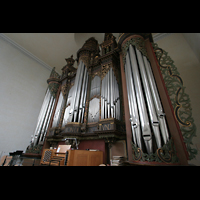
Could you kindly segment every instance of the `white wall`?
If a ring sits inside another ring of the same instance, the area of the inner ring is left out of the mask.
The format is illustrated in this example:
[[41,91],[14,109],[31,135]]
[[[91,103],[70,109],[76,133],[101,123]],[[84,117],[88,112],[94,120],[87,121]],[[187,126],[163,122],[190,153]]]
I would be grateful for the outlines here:
[[[3,155],[8,155],[8,153],[17,150],[24,150],[25,152],[27,146],[28,146],[34,131],[37,122],[37,118],[44,98],[45,92],[47,88],[47,80],[50,74],[50,70],[45,68],[40,64],[33,59],[23,53],[18,49],[8,42],[4,40],[0,37],[0,157]],[[2,151],[4,153],[1,155]]]
[[[156,42],[160,48],[164,49],[168,54],[174,61],[174,63],[178,70],[183,81],[183,85],[186,87],[185,92],[185,93],[189,95],[191,102],[192,111],[192,115],[194,119],[194,122],[197,128],[196,135],[197,133],[197,137],[194,137],[193,140],[194,147],[198,149],[198,154],[195,159],[194,159],[188,162],[192,164],[199,165],[200,167],[200,114],[199,116],[200,110],[200,89],[199,91],[200,83],[200,59],[199,59],[197,51],[195,53],[190,43],[188,43],[183,34],[179,33],[174,33]],[[196,37],[196,43],[200,45],[200,38]],[[192,36],[187,34],[188,38],[192,38]]]

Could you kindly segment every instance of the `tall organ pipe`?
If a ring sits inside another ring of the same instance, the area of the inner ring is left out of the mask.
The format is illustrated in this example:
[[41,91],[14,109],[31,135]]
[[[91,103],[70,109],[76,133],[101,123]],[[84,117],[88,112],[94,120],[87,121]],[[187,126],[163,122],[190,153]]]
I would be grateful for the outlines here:
[[41,141],[41,139],[42,139],[45,132],[45,130],[49,116],[51,108],[53,101],[53,96],[51,96],[49,105],[47,110],[46,113],[43,125],[42,125],[40,137],[39,141]]
[[38,117],[37,124],[33,135],[32,142],[33,144],[34,140],[34,139],[37,133],[38,128],[42,119],[44,110],[46,105],[48,96],[50,92],[49,89],[47,89],[45,97],[41,108],[40,113]]
[[113,115],[114,102],[113,104],[113,83],[114,77],[113,76],[114,74],[111,66],[110,73],[110,96],[111,100],[110,98],[111,112],[111,118],[115,117]]
[[114,106],[114,118],[116,118],[116,78],[114,81],[114,90],[113,94],[114,102],[113,100]]
[[85,88],[83,100],[83,108],[81,120],[81,123],[83,123],[84,116],[85,106],[86,97],[88,84],[88,73],[86,70],[86,79]]
[[37,136],[35,143],[35,146],[38,142],[39,141],[41,140],[38,138],[41,138],[44,132],[44,128],[46,124],[46,122],[48,115],[49,110],[52,100],[52,98],[51,95],[48,103],[48,107],[47,105],[44,116],[42,120],[42,122],[39,128]]
[[83,78],[83,74],[84,64],[82,65],[81,66],[79,77],[76,77],[76,79],[78,78],[77,90],[77,94],[75,98],[74,113],[74,122],[76,122],[76,120],[78,112],[80,98],[81,90],[82,82]]
[[53,123],[52,127],[56,127],[58,123],[61,110],[61,109],[63,102],[63,98],[64,100],[62,93],[63,92],[60,92],[58,101],[55,113],[53,121]]
[[134,128],[134,124],[133,120],[134,121],[132,108],[132,104],[133,102],[131,101],[129,89],[130,84],[129,84],[127,72],[127,67],[125,63],[125,71],[126,81],[127,89],[128,103],[129,107],[130,119],[129,119],[131,123],[131,126],[133,138],[134,143],[137,145],[136,137],[135,133],[136,135]]
[[107,95],[108,93],[107,98],[107,102],[108,114],[108,118],[110,118],[110,69],[107,74],[107,82],[108,80],[107,84],[108,82],[107,87],[107,89],[108,87],[107,92],[108,90]]
[[74,111],[74,106],[76,98],[77,93],[77,89],[80,73],[82,68],[82,64],[83,65],[85,64],[81,61],[80,61],[77,71],[76,77],[75,80],[73,92],[72,97],[71,107],[70,105],[71,108],[69,113],[70,115],[69,120],[71,123],[73,115]]
[[103,78],[102,82],[101,91],[101,99],[102,97],[101,101],[102,103],[101,110],[101,119],[104,119],[104,115],[105,117],[104,112],[105,98],[105,81]]
[[137,48],[136,51],[136,52],[139,64],[139,68],[141,73],[141,76],[144,88],[144,93],[146,97],[147,103],[147,107],[149,112],[151,124],[156,140],[157,146],[159,148],[161,148],[161,140],[159,128],[159,122],[157,118],[156,112],[155,110],[153,101],[150,88],[148,81],[147,76],[144,65],[143,59],[141,53]]
[[165,119],[165,112],[164,114],[160,99],[157,89],[153,74],[151,68],[150,64],[145,56],[143,56],[144,61],[150,86],[153,97],[153,99],[156,110],[158,117],[158,119],[160,123],[161,132],[165,145],[168,140],[169,140],[169,136],[167,127]]
[[105,80],[105,108],[104,115],[105,113],[105,118],[107,118],[107,89],[108,91],[107,84],[108,84],[107,79],[107,75],[106,73]]
[[118,115],[117,119],[120,120],[120,104],[119,91],[119,87],[117,82],[117,109]]
[[45,129],[45,133],[43,135],[43,139],[42,137],[41,141],[44,141],[44,139],[48,130],[49,125],[52,114],[55,102],[55,99],[53,99],[53,102],[50,113],[47,124]]
[[133,73],[135,89],[136,90],[136,94],[138,105],[141,124],[143,138],[145,142],[146,147],[149,154],[153,152],[152,139],[151,131],[149,126],[149,122],[146,108],[145,103],[144,97],[143,95],[142,88],[139,75],[138,67],[136,58],[135,51],[132,46],[131,44],[129,47],[129,49],[130,57],[132,69],[134,73]]
[[78,122],[80,122],[81,118],[83,105],[83,101],[84,95],[86,91],[85,92],[86,78],[87,72],[87,68],[85,67],[84,73],[83,84],[81,93],[81,97],[80,101],[79,110]]
[[133,75],[130,63],[129,53],[127,53],[126,58],[126,67],[125,69],[127,77],[126,79],[127,81],[127,85],[128,91],[127,91],[130,97],[130,105],[129,107],[132,112],[132,118],[130,119],[132,122],[132,127],[134,127],[134,131],[136,135],[137,142],[138,146],[142,149],[141,134],[140,125],[140,121],[138,112],[136,96],[134,86]]
[[49,92],[46,100],[43,112],[41,116],[41,118],[37,131],[35,135],[34,141],[34,145],[36,145],[39,137],[40,137],[41,130],[45,117],[46,113],[50,100],[51,95],[50,92]]

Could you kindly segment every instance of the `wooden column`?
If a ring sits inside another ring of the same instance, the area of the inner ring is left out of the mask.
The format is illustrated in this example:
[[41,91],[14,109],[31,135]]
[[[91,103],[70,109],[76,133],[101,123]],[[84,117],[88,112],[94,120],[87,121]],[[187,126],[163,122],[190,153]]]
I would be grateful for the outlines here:
[[171,136],[172,136],[175,146],[177,153],[178,158],[181,165],[188,165],[187,157],[187,153],[185,145],[183,141],[182,132],[181,134],[180,128],[176,119],[175,120],[174,112],[168,93],[162,76],[159,65],[154,52],[153,49],[153,48],[148,38],[145,42],[147,53],[149,57],[151,63],[152,69],[156,82],[157,86],[160,96],[168,124]]
[[125,119],[126,131],[127,147],[128,157],[128,161],[131,162],[133,161],[132,152],[132,147],[131,143],[132,141],[132,137],[131,124],[129,119],[130,119],[129,109],[128,104],[128,99],[127,90],[125,74],[124,69],[123,63],[122,52],[120,54],[120,60],[121,76],[122,81],[123,97],[124,105]]

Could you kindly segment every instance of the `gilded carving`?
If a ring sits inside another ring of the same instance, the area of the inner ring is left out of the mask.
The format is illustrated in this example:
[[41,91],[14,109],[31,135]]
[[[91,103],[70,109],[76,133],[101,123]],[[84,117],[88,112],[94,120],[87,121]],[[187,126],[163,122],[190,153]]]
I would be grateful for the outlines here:
[[94,77],[97,76],[101,77],[101,70],[97,71],[99,72],[92,73],[91,79],[92,81]]
[[55,99],[56,97],[56,95],[60,84],[55,82],[50,82],[48,86],[51,94]]
[[142,38],[138,37],[133,37],[135,38],[132,38],[124,43],[122,46],[123,62],[123,63],[125,67],[126,57],[127,51],[130,45],[131,44],[135,46],[143,55],[147,57],[147,59],[149,59],[147,53],[144,40]]
[[194,120],[192,116],[192,108],[191,108],[189,95],[185,93],[185,88],[183,85],[183,81],[179,74],[179,73],[175,65],[173,64],[174,62],[170,57],[166,51],[158,47],[157,43],[152,43],[153,48],[159,64],[161,73],[163,77],[168,93],[169,96],[174,110],[174,114],[178,122],[183,136],[184,142],[186,144],[187,150],[189,154],[189,159],[194,159],[197,153],[197,149],[191,147],[193,137],[196,136],[196,125],[194,124]]
[[111,65],[111,63],[107,64],[102,66],[101,79],[102,81],[110,69]]
[[66,84],[62,86],[61,89],[63,95],[65,98],[67,91],[67,86],[68,88],[67,84]]

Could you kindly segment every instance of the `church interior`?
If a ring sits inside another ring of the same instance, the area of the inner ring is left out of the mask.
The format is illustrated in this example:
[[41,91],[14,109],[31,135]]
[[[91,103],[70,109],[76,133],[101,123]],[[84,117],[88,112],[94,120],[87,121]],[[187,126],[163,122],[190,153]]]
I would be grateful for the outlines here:
[[0,166],[7,166],[189,166],[200,166],[200,119],[199,115],[200,107],[199,103],[200,97],[198,86],[200,85],[200,33],[194,33],[0,33],[0,74],[1,88],[0,105],[1,109],[0,148]]

